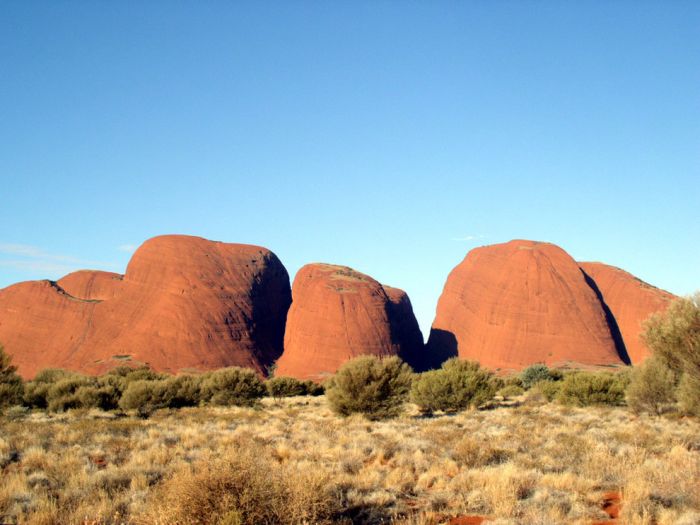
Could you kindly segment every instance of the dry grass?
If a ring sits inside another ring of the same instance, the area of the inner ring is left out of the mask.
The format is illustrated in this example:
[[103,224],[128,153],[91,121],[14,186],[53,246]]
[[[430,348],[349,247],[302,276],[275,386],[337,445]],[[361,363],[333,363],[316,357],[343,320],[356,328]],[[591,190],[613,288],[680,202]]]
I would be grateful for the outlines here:
[[606,517],[600,506],[604,492],[614,491],[622,493],[622,521],[627,524],[700,524],[700,423],[696,420],[635,415],[623,408],[568,408],[554,404],[508,407],[429,418],[420,418],[416,409],[390,422],[369,422],[360,417],[341,418],[332,414],[323,397],[264,400],[262,408],[201,408],[161,411],[145,420],[92,411],[52,415],[37,413],[0,419],[0,523],[64,524],[171,523],[190,524],[301,523],[376,523],[439,524],[453,516],[477,514],[489,517],[494,523],[551,524],[587,524]]

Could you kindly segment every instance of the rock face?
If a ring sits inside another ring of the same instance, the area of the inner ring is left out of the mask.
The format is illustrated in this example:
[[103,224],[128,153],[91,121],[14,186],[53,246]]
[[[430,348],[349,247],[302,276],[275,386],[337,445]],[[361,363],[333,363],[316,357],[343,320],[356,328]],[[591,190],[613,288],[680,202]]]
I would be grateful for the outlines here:
[[428,344],[428,353],[438,361],[453,355],[477,361],[489,368],[503,371],[518,370],[535,363],[544,363],[550,366],[592,367],[624,364],[609,325],[602,305],[595,292],[587,283],[583,273],[575,261],[563,250],[553,244],[522,240],[515,240],[507,243],[476,248],[450,273],[439,301]]
[[86,270],[82,270],[74,272],[63,277],[57,282],[58,286],[71,296],[88,300],[94,300],[101,301],[113,298],[117,296],[122,288],[123,275],[110,272]]
[[581,262],[580,266],[588,276],[592,279],[615,318],[619,327],[628,354],[633,365],[639,364],[652,354],[641,338],[642,324],[651,314],[664,310],[676,296],[663,290],[653,287],[621,269],[598,262]]
[[158,370],[171,372],[188,369],[211,369],[226,366],[248,366],[261,372],[281,354],[286,314],[291,300],[288,274],[278,258],[269,250],[256,246],[215,242],[196,237],[169,235],[149,239],[134,253],[124,276],[107,272],[83,271],[70,274],[55,283],[48,281],[24,282],[0,290],[0,340],[23,376],[30,377],[44,367],[59,367],[90,373],[100,373],[117,365],[146,363]]
[[423,345],[422,336],[407,296],[403,291],[383,286],[372,278],[347,267],[324,264],[309,264],[300,269],[295,278],[292,290],[293,302],[288,314],[284,345],[284,353],[277,363],[276,375],[321,380],[332,374],[346,361],[354,357],[367,354],[380,356],[399,355],[408,359],[419,355]]

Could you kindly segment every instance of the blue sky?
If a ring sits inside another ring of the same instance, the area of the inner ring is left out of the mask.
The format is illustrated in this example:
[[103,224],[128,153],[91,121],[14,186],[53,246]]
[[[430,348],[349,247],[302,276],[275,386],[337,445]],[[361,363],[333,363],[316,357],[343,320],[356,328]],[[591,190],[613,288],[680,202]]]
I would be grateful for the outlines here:
[[348,265],[407,291],[426,334],[447,274],[472,247],[522,238],[556,242],[579,260],[598,260],[619,266],[656,285],[681,295],[700,289],[700,2],[572,2],[560,1],[386,2],[56,2],[6,1],[0,9],[0,288],[20,280],[55,277],[84,267],[123,271],[134,247],[155,234],[186,233],[223,241],[261,244],[277,252],[292,276],[304,263],[318,261]]

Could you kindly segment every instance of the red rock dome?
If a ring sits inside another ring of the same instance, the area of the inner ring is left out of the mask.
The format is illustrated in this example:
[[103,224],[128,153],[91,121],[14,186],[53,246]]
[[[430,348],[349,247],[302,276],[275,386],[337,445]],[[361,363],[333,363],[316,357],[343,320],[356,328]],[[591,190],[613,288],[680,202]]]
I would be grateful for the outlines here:
[[281,354],[286,314],[291,300],[288,274],[278,258],[269,250],[256,246],[215,242],[183,235],[166,235],[147,240],[134,254],[123,277],[105,272],[75,272],[54,283],[47,281],[25,282],[0,290],[0,340],[23,376],[30,377],[44,367],[61,367],[88,373],[100,373],[119,364],[148,364],[157,370],[174,372],[189,369],[211,369],[226,366],[247,366],[262,372]]
[[422,347],[422,337],[405,292],[384,286],[370,277],[347,267],[324,264],[309,264],[300,269],[295,278],[292,290],[293,302],[288,314],[283,356],[277,362],[276,375],[320,380],[334,373],[345,361],[360,355],[418,355]]
[[592,367],[624,364],[617,348],[600,301],[577,264],[564,250],[552,244],[523,240],[515,240],[507,243],[481,247],[470,251],[462,262],[450,273],[439,301],[428,344],[428,353],[442,360],[451,355],[478,361],[489,368],[503,371],[518,370],[535,363],[544,363],[550,366]]
[[650,315],[656,312],[663,311],[676,296],[646,283],[625,271],[615,267],[596,262],[583,262],[579,265],[594,282],[615,319],[621,333],[625,347],[632,364],[638,364],[652,354],[641,338],[642,324]]

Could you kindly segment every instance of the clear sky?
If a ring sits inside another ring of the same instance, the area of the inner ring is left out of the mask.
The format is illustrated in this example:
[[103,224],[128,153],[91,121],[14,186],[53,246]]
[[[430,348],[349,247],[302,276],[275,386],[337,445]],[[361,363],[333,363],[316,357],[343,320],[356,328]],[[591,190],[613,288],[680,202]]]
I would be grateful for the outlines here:
[[187,233],[222,241],[258,244],[274,250],[292,275],[305,263],[317,261],[348,265],[408,292],[426,337],[447,273],[475,246],[522,238],[556,242],[579,260],[598,260],[619,266],[647,281],[681,295],[700,289],[700,2],[428,1],[237,2],[25,1],[0,2],[0,288],[22,279],[53,278],[83,267],[123,272],[134,247],[158,233]]

